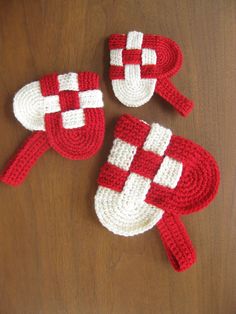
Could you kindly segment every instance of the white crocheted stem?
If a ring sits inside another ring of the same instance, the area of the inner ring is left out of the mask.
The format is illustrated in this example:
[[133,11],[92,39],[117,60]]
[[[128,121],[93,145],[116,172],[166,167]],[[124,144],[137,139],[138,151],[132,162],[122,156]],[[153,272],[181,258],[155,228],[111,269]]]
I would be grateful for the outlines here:
[[110,54],[110,64],[116,66],[124,66],[125,79],[113,79],[112,82],[113,89],[116,96],[123,104],[129,107],[138,107],[146,103],[152,96],[155,90],[157,78],[149,78],[141,79],[141,65],[148,65],[156,64],[157,58],[155,49],[148,49],[146,48],[142,49],[143,37],[143,33],[134,31],[128,33],[127,38],[126,46],[126,50],[137,49],[142,50],[142,60],[141,64],[123,64],[123,59],[122,53],[123,49],[111,49]]

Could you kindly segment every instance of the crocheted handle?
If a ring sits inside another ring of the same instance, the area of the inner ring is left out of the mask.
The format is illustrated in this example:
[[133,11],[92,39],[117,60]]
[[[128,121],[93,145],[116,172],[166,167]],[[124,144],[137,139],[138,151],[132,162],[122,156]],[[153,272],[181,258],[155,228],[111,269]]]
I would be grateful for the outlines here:
[[179,272],[186,270],[194,264],[196,260],[196,256],[194,248],[192,245],[191,241],[183,224],[180,220],[178,216],[171,214],[165,213],[162,218],[157,224],[157,227],[159,231],[165,248],[167,253],[168,258],[172,265],[175,270]]
[[41,156],[50,148],[50,146],[47,140],[46,133],[43,131],[37,131],[32,133],[26,140],[23,145],[8,163],[6,167],[0,177],[0,181],[10,185],[14,186],[18,185],[23,182],[30,170],[39,158]]
[[162,79],[158,79],[156,84],[155,91],[157,93],[167,101],[171,104],[172,104],[175,109],[183,116],[187,116],[189,114],[193,107],[193,102],[185,97],[185,96],[181,94],[171,82],[168,78],[160,78]]

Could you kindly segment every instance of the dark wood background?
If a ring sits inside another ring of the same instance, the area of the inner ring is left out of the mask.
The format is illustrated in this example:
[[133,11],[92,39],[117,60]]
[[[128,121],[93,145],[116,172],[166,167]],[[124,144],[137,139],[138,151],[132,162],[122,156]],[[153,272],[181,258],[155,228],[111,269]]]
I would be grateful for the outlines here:
[[[54,0],[34,1],[0,1],[0,165],[2,169],[7,160],[29,133],[14,118],[12,104],[14,93],[25,84],[38,79],[43,75],[55,71],[62,73],[70,71],[95,71],[99,73],[104,94],[106,121],[106,135],[104,145],[96,156],[86,161],[72,161],[64,159],[51,149],[38,162],[23,185],[15,189],[0,183],[0,314],[149,314],[155,313],[168,314],[236,314],[236,213],[235,182],[236,148],[235,144],[236,128],[236,36],[236,0],[179,0],[153,1],[146,0],[134,1],[68,1]],[[182,135],[202,145],[214,155],[221,170],[221,183],[218,195],[208,208],[200,213],[183,218],[198,254],[198,263],[185,273],[174,273],[167,259],[156,228],[140,236],[129,238],[115,236],[100,225],[95,215],[93,202],[99,168],[105,160],[112,143],[112,132],[117,117],[126,111],[149,122],[157,121],[173,130],[175,134]],[[114,96],[108,76],[109,56],[107,39],[110,34],[126,32],[134,29],[147,33],[162,34],[175,40],[181,47],[185,57],[182,69],[175,77],[174,82],[181,91],[196,102],[195,109],[187,119],[182,118],[165,102],[158,96],[154,96],[149,103],[139,109],[130,109],[123,106]]]

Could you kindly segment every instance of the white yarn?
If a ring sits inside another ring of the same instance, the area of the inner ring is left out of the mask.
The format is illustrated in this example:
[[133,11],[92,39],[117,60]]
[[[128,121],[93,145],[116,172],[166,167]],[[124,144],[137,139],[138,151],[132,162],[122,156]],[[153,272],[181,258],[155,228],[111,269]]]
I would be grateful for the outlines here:
[[[13,108],[15,116],[22,125],[29,130],[34,131],[40,130],[45,131],[45,126],[44,117],[46,113],[52,113],[61,111],[58,95],[46,96],[42,95],[39,80],[26,85],[19,90],[14,97]],[[78,77],[78,73],[67,73],[69,74],[58,75],[59,87],[60,90],[67,90],[78,91],[80,105],[80,109],[70,110],[62,114],[63,126],[70,129],[73,128],[85,126],[85,119],[83,109],[90,108],[99,108],[104,106],[101,91],[97,89],[84,91],[79,92]]]
[[156,175],[153,180],[154,182],[159,184],[170,188],[173,189],[176,187],[182,173],[183,168],[183,164],[182,163],[167,156],[166,155]]
[[107,188],[99,186],[95,198],[95,207],[96,213],[100,221],[104,227],[116,234],[124,236],[133,236],[144,232],[152,228],[161,218],[163,214],[162,210],[154,206],[148,204],[144,202],[137,208],[133,207],[129,208],[123,204],[123,196],[122,194]]
[[[183,169],[183,164],[175,159],[165,156],[153,180],[132,172],[129,174],[122,191],[120,193],[111,189],[105,187],[99,186],[95,198],[95,209],[100,222],[108,229],[114,233],[125,236],[132,236],[146,231],[150,229],[162,218],[163,210],[155,206],[146,203],[145,200],[152,183],[153,182],[172,189],[176,187],[180,179]],[[137,151],[137,147],[126,142],[116,137],[113,142],[113,146],[108,158],[109,163],[126,171],[128,171]],[[152,125],[143,147],[144,150],[151,151],[161,156],[163,156],[170,142],[172,134],[171,130],[165,128],[156,123]]]
[[151,129],[147,137],[143,146],[143,150],[151,151],[161,156],[163,156],[167,147],[168,147],[172,134],[171,130],[163,127],[157,123],[153,123],[151,126]]
[[131,81],[123,80],[112,80],[113,92],[114,90],[115,95],[119,100],[121,103],[129,107],[138,107],[144,104],[149,101],[155,91],[156,79],[140,79],[139,81],[135,81],[134,85],[131,79]]
[[13,105],[14,114],[18,121],[20,121],[25,128],[32,131],[35,130],[45,130],[44,123],[44,97],[42,96],[39,82],[37,81],[26,85],[19,90],[16,94],[14,98]]
[[110,52],[110,64],[112,65],[119,66],[123,66],[122,53],[123,49],[112,49]]
[[43,97],[44,105],[44,112],[47,113],[59,112],[60,110],[59,96],[57,95],[53,95],[51,96]]
[[[141,64],[137,65],[129,64],[123,65],[122,54],[122,49],[111,49],[110,54],[110,64],[117,66],[124,66],[125,79],[113,79],[112,84],[113,90],[117,98],[125,105],[129,107],[138,107],[148,102],[154,93],[157,79],[153,78],[151,79],[147,78],[143,79],[141,77],[141,72],[140,68]],[[152,49],[142,48],[143,37],[143,33],[134,31],[128,33],[127,38],[126,49],[142,49],[142,61],[142,65],[151,64],[156,64],[157,57],[156,55],[156,51]]]
[[128,33],[127,38],[126,49],[141,49],[142,47],[143,37],[143,33],[141,32],[133,31]]
[[136,147],[117,138],[117,139],[114,140],[113,145],[108,158],[108,162],[124,170],[129,170],[131,164],[136,153]]
[[123,197],[120,203],[120,206],[123,207],[129,208],[129,210],[133,209],[137,210],[139,206],[142,206],[143,202],[144,202],[149,189],[151,184],[151,180],[135,173],[130,173],[125,183],[122,193],[121,193]]
[[79,93],[80,108],[84,108],[82,109],[89,108],[99,108],[104,106],[102,97],[102,93],[100,90],[96,89],[97,90],[91,90],[80,92]]
[[78,74],[76,73],[71,72],[69,73],[58,75],[59,89],[59,91],[68,90],[75,91],[79,91]]
[[82,109],[74,109],[76,110],[71,110],[64,112],[62,112],[62,119],[63,127],[66,129],[71,129],[75,128],[82,127],[85,125],[85,119],[84,110]]
[[157,61],[157,57],[156,52],[154,49],[149,49],[145,48],[143,49],[142,50],[142,65],[147,65],[151,64],[155,65]]

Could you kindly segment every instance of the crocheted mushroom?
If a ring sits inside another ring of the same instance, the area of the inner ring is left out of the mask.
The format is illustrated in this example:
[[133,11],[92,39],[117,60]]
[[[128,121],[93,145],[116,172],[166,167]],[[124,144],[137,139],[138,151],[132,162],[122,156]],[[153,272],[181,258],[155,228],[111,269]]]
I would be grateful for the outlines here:
[[192,110],[193,102],[189,100],[178,91],[171,82],[170,79],[180,68],[182,63],[182,54],[180,49],[174,41],[165,37],[158,35],[143,34],[142,32],[131,31],[127,34],[114,34],[109,37],[110,60],[110,78],[112,81],[113,90],[117,98],[125,105],[131,107],[137,107],[142,105],[149,101],[155,91],[171,104],[181,115],[186,116]]
[[96,73],[88,72],[82,72],[80,73],[70,73],[59,75],[55,74],[44,76],[40,81],[36,81],[29,84],[20,89],[15,96],[13,105],[15,117],[19,120],[24,127],[33,132],[27,139],[23,145],[16,154],[10,161],[0,178],[2,182],[13,185],[18,185],[23,181],[30,170],[40,156],[51,147],[64,157],[75,160],[86,159],[95,154],[98,150],[103,142],[105,126],[102,93],[99,89],[99,78]]
[[219,182],[219,172],[216,162],[208,152],[198,145],[182,137],[173,135],[171,131],[156,123],[150,125],[130,115],[123,115],[119,119],[115,127],[113,147],[110,152],[107,162],[102,166],[98,179],[99,186],[95,198],[95,209],[100,222],[113,233],[124,236],[132,236],[143,233],[156,225],[160,232],[169,259],[175,270],[182,271],[190,267],[195,261],[195,251],[184,227],[180,219],[180,215],[190,214],[207,206],[217,193]]

